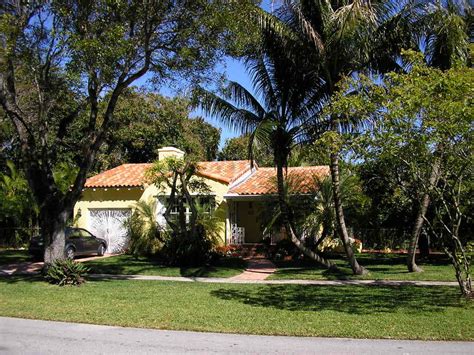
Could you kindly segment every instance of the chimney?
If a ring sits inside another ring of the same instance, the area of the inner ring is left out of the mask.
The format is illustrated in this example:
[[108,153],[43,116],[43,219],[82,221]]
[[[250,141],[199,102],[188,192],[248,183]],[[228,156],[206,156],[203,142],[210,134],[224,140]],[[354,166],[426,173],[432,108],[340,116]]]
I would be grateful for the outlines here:
[[185,153],[179,149],[178,149],[174,147],[165,147],[158,149],[158,156],[159,160],[162,160],[169,157],[182,158],[184,157]]

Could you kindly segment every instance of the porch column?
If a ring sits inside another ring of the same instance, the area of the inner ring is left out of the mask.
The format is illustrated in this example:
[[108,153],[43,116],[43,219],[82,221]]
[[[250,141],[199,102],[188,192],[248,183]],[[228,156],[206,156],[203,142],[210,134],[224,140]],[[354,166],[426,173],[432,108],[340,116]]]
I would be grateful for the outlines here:
[[230,222],[231,217],[231,213],[230,211],[232,202],[229,200],[227,200],[226,220],[225,227],[225,243],[226,245],[230,244],[231,238],[231,220]]

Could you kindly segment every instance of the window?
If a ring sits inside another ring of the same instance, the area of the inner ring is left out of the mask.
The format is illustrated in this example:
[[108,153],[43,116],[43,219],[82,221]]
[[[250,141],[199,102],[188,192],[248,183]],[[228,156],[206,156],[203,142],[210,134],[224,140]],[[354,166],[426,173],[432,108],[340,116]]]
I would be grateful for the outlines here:
[[215,200],[214,196],[202,196],[197,198],[197,204],[202,211],[209,214],[213,212],[215,208]]
[[[199,196],[194,198],[197,206],[199,210],[205,213],[209,214],[213,212],[215,208],[215,200],[214,196]],[[168,208],[171,208],[170,216],[172,220],[177,222],[179,217],[179,205],[177,202]],[[183,201],[185,210],[186,222],[188,223],[190,219],[191,214],[191,210],[187,202]],[[169,197],[166,198],[166,206],[170,205],[169,204]]]
[[80,229],[79,232],[80,232],[80,236],[84,238],[91,238],[92,236],[89,232],[83,229]]

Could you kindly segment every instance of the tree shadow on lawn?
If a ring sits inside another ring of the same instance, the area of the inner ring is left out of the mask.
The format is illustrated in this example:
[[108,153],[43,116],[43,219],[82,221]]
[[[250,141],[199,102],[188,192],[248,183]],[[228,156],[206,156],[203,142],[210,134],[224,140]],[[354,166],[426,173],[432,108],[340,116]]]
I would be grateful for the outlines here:
[[[136,257],[129,255],[120,255],[120,256],[88,261],[85,265],[90,269],[90,273],[103,274],[126,275],[131,275],[135,274],[148,275],[176,276],[189,277],[208,277],[219,271],[234,270],[243,271],[246,266],[246,262],[241,259],[231,258],[224,258],[216,261],[210,265],[194,267],[178,267],[166,265],[161,261],[153,258],[141,257]],[[174,268],[178,274],[173,273]],[[160,268],[162,271],[160,274]]]
[[0,249],[0,264],[1,266],[6,265],[23,262],[32,261],[37,261],[30,254],[29,256],[28,250],[22,249]]
[[[240,302],[247,305],[258,307],[267,307],[282,310],[319,312],[327,310],[352,314],[363,314],[390,313],[399,310],[422,312],[435,312],[444,311],[446,307],[466,307],[466,300],[460,296],[457,288],[451,287],[426,287],[404,286],[385,287],[377,286],[330,286],[308,285],[267,285],[259,287],[234,289],[222,288],[210,292],[212,296],[220,299]],[[472,307],[472,302],[467,306]]]
[[[353,275],[349,264],[346,260],[344,254],[330,254],[326,257],[336,263],[338,269],[326,269],[312,260],[307,259],[286,261],[275,261],[278,268],[277,274],[282,275],[290,275],[295,279],[295,273],[313,275],[320,273],[322,279],[333,280],[349,280],[358,278]],[[407,274],[409,273],[406,267],[406,256],[398,254],[384,254],[358,254],[357,258],[360,264],[367,268],[370,272],[387,274]],[[440,266],[451,265],[450,261],[444,254],[432,254],[427,258],[416,261],[421,267],[426,266]]]
[[235,270],[240,272],[244,271],[247,265],[246,261],[240,258],[223,257],[218,260],[214,261],[211,265],[207,265],[199,267],[181,267],[180,272],[181,276],[186,277],[220,277],[215,275],[220,271],[228,271]]

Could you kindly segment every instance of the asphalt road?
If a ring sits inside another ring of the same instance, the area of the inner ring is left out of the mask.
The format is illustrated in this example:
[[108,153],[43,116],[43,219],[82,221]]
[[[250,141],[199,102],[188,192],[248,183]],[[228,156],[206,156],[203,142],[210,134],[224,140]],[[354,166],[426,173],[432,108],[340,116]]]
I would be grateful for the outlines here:
[[365,340],[330,338],[312,338],[223,334],[156,330],[80,324],[9,318],[0,317],[0,354],[136,354],[180,354],[184,353],[203,354],[366,354],[474,354],[474,342],[436,342],[381,340]]

